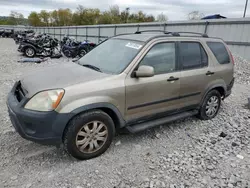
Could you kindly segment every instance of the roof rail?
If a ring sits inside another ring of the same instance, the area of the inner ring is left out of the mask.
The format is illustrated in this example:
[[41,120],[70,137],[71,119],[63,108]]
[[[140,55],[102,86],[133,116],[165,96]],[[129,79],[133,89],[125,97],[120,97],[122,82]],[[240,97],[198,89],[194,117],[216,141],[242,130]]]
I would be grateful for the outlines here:
[[168,32],[165,34],[171,34],[173,36],[179,36],[181,35],[177,32]]
[[186,34],[192,34],[199,35],[203,37],[208,38],[208,35],[205,33],[191,32],[175,32],[181,34],[181,33]]
[[193,34],[198,35],[202,37],[208,38],[208,35],[204,33],[190,32],[173,32],[161,30],[145,30],[141,31],[137,31],[133,34],[139,34],[147,32],[161,32],[165,34],[169,34],[173,36],[182,36],[179,34]]
[[161,32],[165,34],[171,34],[169,32],[162,30],[145,30],[141,31],[137,31],[133,34],[139,34],[147,32]]

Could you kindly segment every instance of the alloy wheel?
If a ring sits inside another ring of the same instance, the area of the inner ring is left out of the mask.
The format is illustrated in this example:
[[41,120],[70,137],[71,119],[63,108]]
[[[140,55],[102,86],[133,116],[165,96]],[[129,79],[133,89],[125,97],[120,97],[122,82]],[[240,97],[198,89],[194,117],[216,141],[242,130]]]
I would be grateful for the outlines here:
[[34,54],[34,50],[30,48],[26,49],[26,55],[30,57],[32,57]]
[[219,98],[216,96],[212,96],[208,101],[206,107],[206,114],[208,117],[212,117],[217,113],[219,105]]
[[81,128],[77,134],[76,139],[76,145],[79,150],[83,153],[93,153],[97,151],[102,148],[102,147],[105,143],[108,137],[108,131],[107,126],[103,123],[99,121],[93,121],[86,124]]

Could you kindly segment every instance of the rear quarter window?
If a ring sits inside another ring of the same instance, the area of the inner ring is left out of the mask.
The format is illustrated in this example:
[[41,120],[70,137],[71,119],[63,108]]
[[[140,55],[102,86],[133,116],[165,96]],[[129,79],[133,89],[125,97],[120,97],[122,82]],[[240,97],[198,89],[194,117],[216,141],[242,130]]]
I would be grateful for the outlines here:
[[208,47],[210,48],[217,60],[220,64],[226,64],[230,63],[230,58],[227,50],[224,44],[220,42],[207,42]]

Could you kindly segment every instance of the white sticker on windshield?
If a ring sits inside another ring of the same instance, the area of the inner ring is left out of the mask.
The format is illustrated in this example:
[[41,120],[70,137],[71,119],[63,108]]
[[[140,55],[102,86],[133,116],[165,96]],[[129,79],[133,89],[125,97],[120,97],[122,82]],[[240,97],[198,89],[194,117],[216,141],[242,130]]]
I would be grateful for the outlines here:
[[128,42],[130,43],[126,44],[126,48],[127,47],[139,50],[142,46],[142,45],[134,43]]

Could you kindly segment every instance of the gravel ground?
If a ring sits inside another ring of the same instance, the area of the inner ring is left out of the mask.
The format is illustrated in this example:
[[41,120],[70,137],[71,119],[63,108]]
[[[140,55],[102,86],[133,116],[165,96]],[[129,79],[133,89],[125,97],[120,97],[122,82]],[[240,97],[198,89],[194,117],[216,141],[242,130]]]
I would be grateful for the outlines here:
[[66,59],[50,60],[42,64],[16,63],[21,57],[16,50],[17,47],[11,39],[0,39],[0,136],[0,188],[7,187],[30,188],[86,188],[90,187],[97,188],[132,188],[154,187],[179,188],[192,187],[196,188],[243,187],[250,188],[250,111],[246,108],[247,98],[250,93],[250,68],[249,63],[240,58],[235,57],[237,79],[231,96],[222,103],[222,109],[217,117],[209,121],[201,121],[195,118],[190,118],[153,129],[134,135],[118,135],[108,151],[100,157],[86,161],[78,161],[68,156],[62,149],[48,146],[44,146],[24,140],[13,129],[8,116],[5,102],[7,94],[16,80],[26,72],[39,67],[51,66],[53,64],[72,63]]

